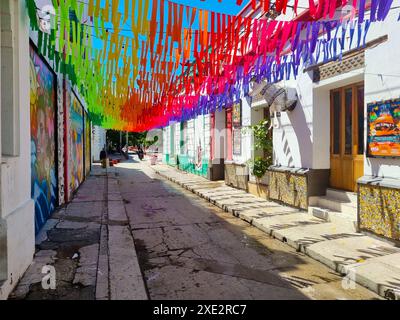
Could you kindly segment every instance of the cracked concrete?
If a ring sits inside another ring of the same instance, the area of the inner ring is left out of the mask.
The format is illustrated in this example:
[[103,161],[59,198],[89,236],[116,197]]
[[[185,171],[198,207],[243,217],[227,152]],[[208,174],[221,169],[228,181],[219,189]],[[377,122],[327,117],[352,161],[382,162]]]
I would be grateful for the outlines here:
[[[158,175],[144,162],[129,161],[115,166],[119,174],[118,178],[137,253],[150,299],[378,299],[376,295],[364,288],[358,286],[353,290],[347,290],[341,287],[342,277],[321,264],[281,242],[272,238],[249,224],[218,208],[209,202]],[[264,209],[274,212],[274,206],[263,200],[255,201],[244,192],[226,188],[219,183],[200,183],[197,177],[184,178],[183,173],[180,181],[191,182],[191,188],[196,191],[210,189],[208,196],[211,200],[222,199],[224,204],[235,203],[258,214],[265,214]],[[271,221],[275,224],[289,223],[282,216]],[[236,199],[226,195],[228,190]],[[311,223],[319,222],[310,218]]]
[[[349,286],[346,282],[357,283],[383,297],[389,299],[399,299],[396,293],[400,287],[400,249],[395,244],[356,232],[353,221],[344,219],[335,219],[331,221],[326,221],[298,209],[292,208],[248,194],[243,191],[224,185],[214,187],[211,185],[206,188],[198,186],[209,182],[204,178],[187,173],[165,165],[152,166],[155,172],[206,200],[210,203],[239,218],[262,231],[267,235],[284,243],[318,261],[344,276],[345,287]],[[309,290],[308,294],[315,298],[326,298],[328,295]],[[191,180],[195,183],[186,182]]]
[[[352,289],[345,290],[342,286],[342,277],[337,273],[265,233],[235,216],[247,212],[247,219],[264,219],[273,227],[290,224],[294,221],[289,217],[290,211],[282,212],[269,202],[253,199],[241,191],[235,192],[219,183],[203,183],[199,177],[188,177],[181,181],[192,181],[194,191],[205,190],[211,202],[223,204],[224,209],[235,207],[241,209],[233,215],[155,173],[146,163],[130,160],[109,168],[107,174],[99,167],[94,166],[92,174],[81,186],[72,202],[55,212],[36,240],[37,248],[33,263],[20,281],[10,298],[17,299],[170,299],[378,299],[377,295],[357,285]],[[42,282],[43,277],[42,268],[47,265],[54,266],[56,273],[56,289],[43,289]],[[318,220],[304,218],[304,222],[318,223]],[[313,230],[313,225],[304,224],[303,228]]]
[[[81,186],[73,199],[70,203],[56,211],[39,234],[36,240],[36,252],[33,262],[26,272],[9,298],[14,299],[71,299],[75,300],[140,299],[147,299],[147,295],[137,258],[134,245],[117,179],[115,170],[111,168],[107,174],[98,166],[93,166],[92,174]],[[55,289],[43,288],[42,281],[45,276],[42,268],[46,266],[53,266],[55,271]]]

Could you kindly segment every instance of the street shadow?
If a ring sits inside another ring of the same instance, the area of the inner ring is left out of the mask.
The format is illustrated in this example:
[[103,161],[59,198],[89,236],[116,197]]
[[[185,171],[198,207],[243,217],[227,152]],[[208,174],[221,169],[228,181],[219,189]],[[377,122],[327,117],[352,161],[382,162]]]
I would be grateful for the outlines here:
[[[289,290],[289,299],[310,299],[300,290],[320,283],[329,284],[330,278],[324,278],[324,274],[335,274],[340,280],[340,275],[321,265],[321,270],[328,269],[320,274],[314,274],[308,279],[302,276],[302,269],[311,262],[297,253],[296,250],[282,243],[286,250],[279,250],[276,245],[270,248],[267,243],[273,239],[261,230],[252,227],[246,222],[216,207],[209,201],[194,194],[160,176],[144,173],[141,168],[117,167],[120,179],[133,179],[141,181],[142,185],[129,192],[137,193],[126,207],[130,220],[139,260],[145,279],[156,276],[164,279],[163,286],[168,286],[170,291],[183,289],[173,287],[177,284],[168,280],[169,274],[159,275],[172,267],[177,268],[175,272],[184,272],[188,268],[195,270],[190,273],[209,272],[223,276],[231,276],[230,281],[256,281],[257,285],[275,286]],[[154,201],[159,192],[164,192],[168,197],[160,207]],[[190,298],[199,299],[209,298],[199,288],[198,295],[191,295]],[[273,299],[273,292],[258,295],[255,299]],[[200,286],[207,285],[212,297],[213,283],[201,283],[201,279],[196,278]],[[243,199],[244,209],[260,208],[255,203],[247,205]],[[235,263],[224,261],[225,257],[235,257]],[[310,225],[318,222],[301,221],[299,225]],[[281,226],[282,228],[298,226],[298,223]],[[220,256],[212,256],[214,250],[220,251]],[[259,217],[271,216],[264,212],[260,212]],[[147,188],[150,184],[157,187],[152,191]],[[238,198],[233,194],[226,199]],[[170,199],[171,188],[175,195]],[[284,271],[286,275],[279,275],[280,270]],[[171,248],[171,238],[175,239]],[[252,266],[252,260],[258,261]],[[183,300],[187,297],[182,293]],[[153,197],[152,192],[157,193]],[[235,299],[235,295],[229,297]]]

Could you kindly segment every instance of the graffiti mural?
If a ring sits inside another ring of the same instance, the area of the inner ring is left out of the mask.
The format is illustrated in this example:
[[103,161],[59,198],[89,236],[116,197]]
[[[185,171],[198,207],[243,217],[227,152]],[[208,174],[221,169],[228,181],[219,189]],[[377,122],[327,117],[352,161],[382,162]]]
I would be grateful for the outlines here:
[[91,125],[90,120],[87,113],[85,113],[85,175],[87,175],[90,173],[91,163]]
[[83,116],[83,109],[81,104],[72,90],[70,99],[69,118],[69,127],[70,131],[69,138],[69,183],[71,193],[77,189],[82,182],[84,177],[84,139]]
[[51,70],[37,53],[31,45],[30,48],[30,105],[31,143],[31,194],[35,204],[35,232],[37,233],[54,210],[56,206],[57,198],[56,151],[56,134],[55,130],[56,112],[56,99],[55,76]]

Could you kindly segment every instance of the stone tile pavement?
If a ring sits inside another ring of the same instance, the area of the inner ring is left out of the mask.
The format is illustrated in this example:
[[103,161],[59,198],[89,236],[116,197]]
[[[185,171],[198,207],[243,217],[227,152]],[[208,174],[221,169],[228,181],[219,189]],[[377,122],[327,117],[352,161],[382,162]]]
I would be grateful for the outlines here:
[[36,252],[32,263],[8,299],[74,299],[85,300],[132,299],[147,300],[148,296],[138,262],[134,243],[117,180],[115,166],[104,169],[94,163],[92,173],[79,188],[72,202],[57,210],[41,231],[36,240]]
[[157,173],[205,199],[224,210],[231,213],[273,237],[284,242],[347,277],[350,286],[355,282],[388,299],[400,299],[400,249],[392,244],[382,240],[356,232],[352,223],[344,220],[329,222],[318,218],[304,211],[289,207],[257,197],[244,191],[227,186],[221,181],[212,182],[202,177],[181,171],[166,165],[158,164],[150,167]]

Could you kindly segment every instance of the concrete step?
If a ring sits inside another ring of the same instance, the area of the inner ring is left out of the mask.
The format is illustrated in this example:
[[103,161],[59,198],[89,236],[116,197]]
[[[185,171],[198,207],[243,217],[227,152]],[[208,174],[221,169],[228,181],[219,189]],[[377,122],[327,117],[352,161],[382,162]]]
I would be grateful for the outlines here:
[[345,202],[346,202],[357,205],[357,193],[340,190],[336,189],[328,188],[326,192],[326,196],[330,198],[339,200]]
[[346,224],[350,226],[353,232],[358,232],[357,217],[357,213],[349,213],[337,211],[322,207],[313,205],[308,207],[308,213],[316,217],[329,222],[341,224]]
[[352,214],[356,216],[357,214],[357,203],[353,203],[340,200],[331,198],[327,196],[320,196],[322,197],[317,197],[316,202],[314,202],[314,204],[320,207],[329,209],[335,211],[341,212],[347,214]]

